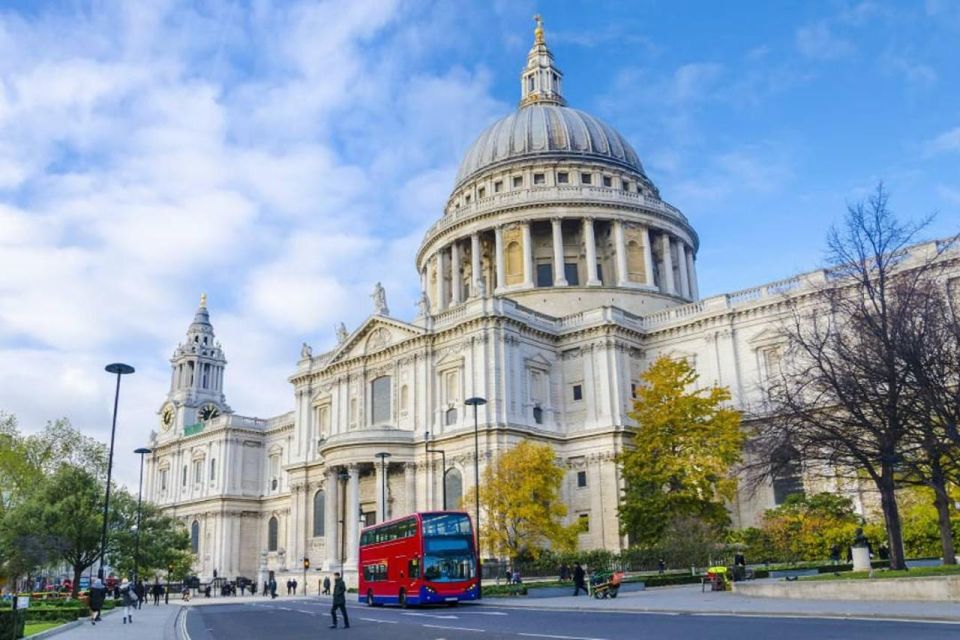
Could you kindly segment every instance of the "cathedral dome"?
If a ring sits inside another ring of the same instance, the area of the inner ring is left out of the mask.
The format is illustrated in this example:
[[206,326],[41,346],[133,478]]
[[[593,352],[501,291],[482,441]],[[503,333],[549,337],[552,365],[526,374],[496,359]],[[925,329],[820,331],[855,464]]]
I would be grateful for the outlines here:
[[645,176],[640,160],[632,147],[619,132],[595,117],[582,111],[557,104],[534,104],[526,105],[487,128],[469,148],[460,166],[456,181],[457,186],[487,170],[515,162],[553,158],[589,160],[598,160]]

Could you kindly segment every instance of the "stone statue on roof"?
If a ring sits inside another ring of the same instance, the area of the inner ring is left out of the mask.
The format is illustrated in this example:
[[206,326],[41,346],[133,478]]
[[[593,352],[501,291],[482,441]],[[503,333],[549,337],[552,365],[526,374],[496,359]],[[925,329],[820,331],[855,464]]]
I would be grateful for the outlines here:
[[336,327],[336,334],[338,345],[343,344],[347,339],[349,335],[344,323],[340,322]]
[[389,308],[388,310],[384,289],[380,282],[377,282],[371,295],[374,302],[374,313],[377,315],[389,315]]
[[312,348],[305,341],[302,345],[300,355],[300,359],[307,359],[312,358]]

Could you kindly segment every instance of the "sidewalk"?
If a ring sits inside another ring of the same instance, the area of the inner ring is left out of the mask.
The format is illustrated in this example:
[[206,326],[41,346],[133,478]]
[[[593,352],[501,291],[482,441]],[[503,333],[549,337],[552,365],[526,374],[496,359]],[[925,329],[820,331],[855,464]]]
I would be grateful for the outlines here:
[[103,613],[102,620],[94,625],[90,624],[89,618],[82,619],[79,624],[63,631],[53,630],[30,638],[53,636],[57,640],[128,640],[133,637],[139,640],[177,640],[176,626],[179,615],[185,608],[178,602],[156,606],[145,603],[142,609],[134,611],[132,624],[123,624],[122,606]]
[[649,589],[645,591],[621,593],[617,599],[599,600],[586,596],[530,599],[516,598],[487,598],[482,601],[487,606],[549,610],[564,610],[701,615],[728,615],[790,617],[813,617],[930,620],[960,623],[960,602],[858,601],[808,600],[748,597],[729,592],[702,592],[699,585]]

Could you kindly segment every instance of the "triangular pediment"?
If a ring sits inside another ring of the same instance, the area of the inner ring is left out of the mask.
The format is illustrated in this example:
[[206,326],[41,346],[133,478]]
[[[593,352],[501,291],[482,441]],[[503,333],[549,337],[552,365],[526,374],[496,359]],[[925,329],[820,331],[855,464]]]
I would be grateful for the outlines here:
[[781,332],[771,328],[766,328],[748,339],[747,341],[752,347],[757,348],[769,345],[776,344],[783,342],[784,338]]
[[334,362],[372,355],[411,338],[418,337],[425,333],[425,329],[384,316],[375,315],[367,318],[333,353],[327,362]]

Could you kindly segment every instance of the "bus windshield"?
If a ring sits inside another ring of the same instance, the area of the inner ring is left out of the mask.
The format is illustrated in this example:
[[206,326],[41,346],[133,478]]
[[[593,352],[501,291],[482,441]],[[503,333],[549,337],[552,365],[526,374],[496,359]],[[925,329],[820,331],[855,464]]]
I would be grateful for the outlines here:
[[476,560],[473,545],[473,536],[469,518],[462,514],[432,514],[422,516],[422,525],[424,552],[424,579],[435,582],[448,582],[470,580],[476,576]]

